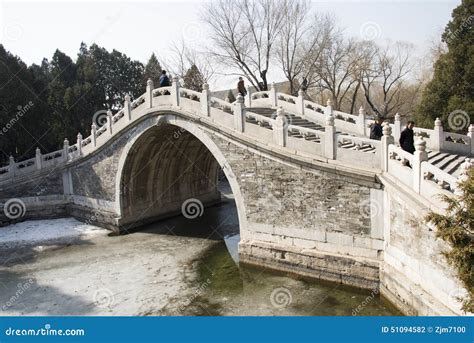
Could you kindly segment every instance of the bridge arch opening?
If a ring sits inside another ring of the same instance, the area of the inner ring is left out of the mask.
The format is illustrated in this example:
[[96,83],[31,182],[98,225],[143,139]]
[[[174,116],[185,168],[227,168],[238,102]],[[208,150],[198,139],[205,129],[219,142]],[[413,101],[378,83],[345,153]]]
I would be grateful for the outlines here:
[[117,177],[118,182],[117,189],[118,210],[120,214],[119,223],[121,231],[126,231],[146,224],[177,215],[182,215],[189,219],[194,219],[202,214],[203,209],[221,202],[223,198],[222,192],[222,186],[228,184],[227,188],[234,198],[237,209],[239,230],[242,234],[243,220],[245,216],[243,203],[238,183],[224,155],[215,142],[202,130],[191,122],[170,115],[160,116],[159,125],[153,125],[147,128],[139,135],[128,143],[122,155]]

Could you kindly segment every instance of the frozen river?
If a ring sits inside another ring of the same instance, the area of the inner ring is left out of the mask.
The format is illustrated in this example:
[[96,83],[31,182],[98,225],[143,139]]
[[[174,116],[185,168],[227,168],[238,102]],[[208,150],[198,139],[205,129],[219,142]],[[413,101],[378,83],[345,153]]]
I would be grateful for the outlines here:
[[71,218],[42,221],[30,221],[0,228],[0,303],[2,315],[355,315],[400,315],[397,311],[375,293],[323,282],[298,279],[265,270],[239,266],[237,261],[238,221],[234,202],[230,199],[222,205],[206,209],[202,217],[192,220],[181,217],[173,218],[141,228],[138,232],[120,236],[111,235],[109,231],[81,223]]

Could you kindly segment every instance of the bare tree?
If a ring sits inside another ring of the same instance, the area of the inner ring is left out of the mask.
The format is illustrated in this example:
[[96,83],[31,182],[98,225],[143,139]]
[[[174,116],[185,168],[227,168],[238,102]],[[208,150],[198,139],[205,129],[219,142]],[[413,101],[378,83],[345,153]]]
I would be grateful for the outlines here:
[[318,80],[317,74],[315,68],[323,51],[332,37],[331,36],[334,32],[334,25],[335,21],[333,17],[328,15],[321,16],[316,14],[308,20],[309,8],[307,1],[290,0],[283,2],[283,24],[279,34],[277,55],[280,65],[285,76],[288,81],[291,94],[296,95],[301,85],[301,81],[306,79],[306,88],[314,86]]
[[358,59],[357,44],[355,40],[351,39],[345,39],[342,34],[336,34],[329,42],[321,54],[317,68],[317,72],[320,79],[320,87],[324,90],[328,90],[334,109],[340,110],[343,102],[352,87],[357,84],[357,79],[353,77],[357,73],[358,63]]
[[211,30],[211,39],[214,43],[210,51],[215,59],[223,65],[232,67],[233,71],[227,73],[227,75],[244,75],[254,87],[260,90],[268,90],[267,75],[271,62],[275,42],[282,26],[283,7],[281,2],[272,0],[218,0],[210,3],[203,13],[203,19],[209,26]]
[[205,52],[201,52],[190,46],[185,44],[183,40],[172,45],[169,50],[167,57],[160,57],[163,66],[172,76],[176,76],[180,79],[183,80],[188,72],[192,69],[197,69],[202,77],[203,83],[209,83],[215,76],[216,70],[211,62]]
[[409,61],[411,46],[403,43],[398,42],[394,44],[388,44],[384,47],[379,47],[375,53],[372,67],[364,70],[362,84],[366,101],[376,116],[386,118],[397,113],[403,104],[403,87],[407,80],[407,76],[412,69]]

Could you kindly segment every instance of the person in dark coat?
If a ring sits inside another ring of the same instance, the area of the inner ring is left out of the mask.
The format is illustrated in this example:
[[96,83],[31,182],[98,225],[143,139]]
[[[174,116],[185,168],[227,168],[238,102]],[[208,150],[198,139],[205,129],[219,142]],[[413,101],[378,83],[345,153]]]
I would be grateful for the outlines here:
[[239,80],[237,85],[237,89],[238,93],[239,93],[244,97],[246,96],[247,92],[246,88],[245,87],[244,81],[242,77],[239,77]]
[[402,149],[412,154],[415,152],[414,141],[414,135],[413,128],[415,124],[413,121],[408,121],[406,128],[401,132],[399,142]]
[[167,72],[164,70],[163,70],[159,80],[160,86],[161,87],[166,87],[170,86],[170,81],[168,75],[167,77]]
[[370,129],[370,139],[378,140],[382,140],[381,139],[383,135],[382,122],[383,122],[382,118],[377,118],[373,124]]

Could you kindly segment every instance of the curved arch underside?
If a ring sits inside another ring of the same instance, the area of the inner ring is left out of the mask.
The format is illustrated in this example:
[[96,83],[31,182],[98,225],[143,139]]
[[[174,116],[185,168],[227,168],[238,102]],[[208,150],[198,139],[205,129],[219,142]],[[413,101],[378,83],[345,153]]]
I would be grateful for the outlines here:
[[205,205],[210,205],[217,202],[221,199],[217,186],[218,173],[220,168],[218,163],[212,154],[202,142],[189,132],[177,126],[166,124],[153,127],[141,135],[133,145],[127,156],[122,175],[121,188],[122,217],[120,223],[128,228],[135,227],[161,218],[180,213],[182,203],[189,198],[197,198]]

